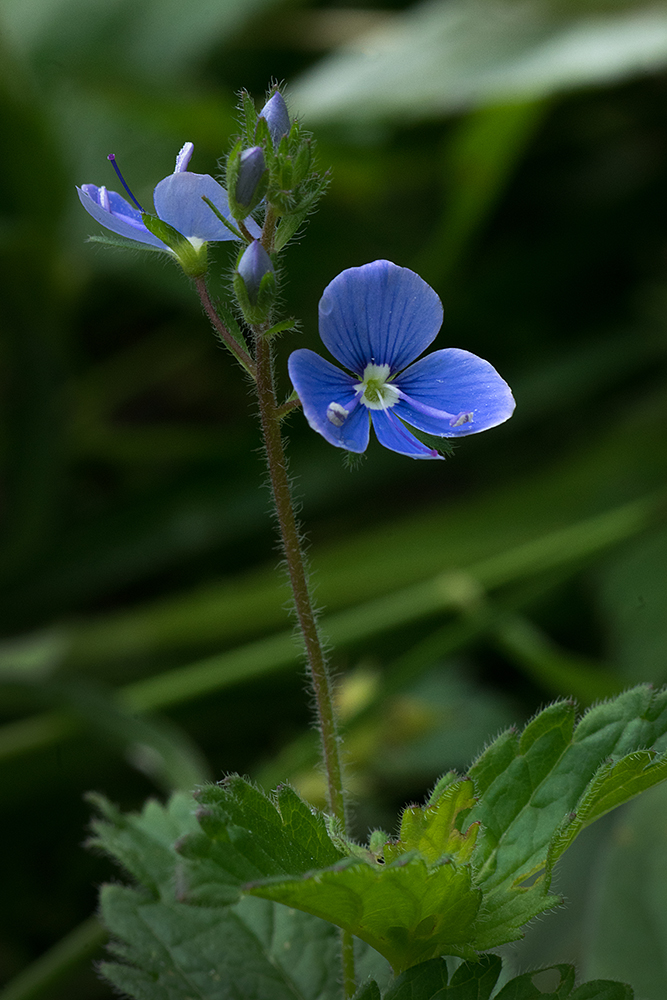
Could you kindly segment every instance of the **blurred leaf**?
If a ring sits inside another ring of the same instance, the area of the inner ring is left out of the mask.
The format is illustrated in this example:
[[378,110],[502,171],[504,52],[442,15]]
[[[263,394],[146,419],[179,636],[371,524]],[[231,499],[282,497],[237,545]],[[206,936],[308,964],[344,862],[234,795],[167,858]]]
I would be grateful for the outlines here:
[[82,923],[13,979],[0,989],[0,1000],[37,1000],[51,991],[63,981],[67,981],[84,962],[90,962],[100,951],[107,938],[107,933],[96,917],[92,916]]
[[433,0],[396,16],[382,29],[357,38],[355,46],[340,50],[307,72],[290,88],[293,101],[308,121],[349,118],[365,122],[387,117],[416,118],[445,114],[473,106],[540,97],[563,89],[605,82],[663,66],[667,60],[667,11],[650,3],[638,9],[633,0],[623,4],[620,10],[595,11],[583,4],[576,7],[549,0]]
[[276,0],[225,0],[224,4],[208,0],[192,0],[185,12],[178,0],[144,0],[139,4],[126,0],[109,0],[103,5],[71,0],[34,0],[27,6],[19,0],[4,0],[3,13],[9,35],[18,47],[34,56],[67,58],[71,62],[91,65],[91,53],[99,62],[99,66],[114,65],[116,72],[129,71],[140,76],[172,78],[189,70],[194,60],[203,58],[216,44],[222,43],[264,9],[271,7]]
[[667,978],[667,807],[667,789],[663,786],[645,794],[620,814],[613,828],[611,838],[599,857],[596,873],[597,888],[590,899],[584,932],[589,945],[583,959],[586,975],[617,977],[632,983],[642,1000],[663,1000]]

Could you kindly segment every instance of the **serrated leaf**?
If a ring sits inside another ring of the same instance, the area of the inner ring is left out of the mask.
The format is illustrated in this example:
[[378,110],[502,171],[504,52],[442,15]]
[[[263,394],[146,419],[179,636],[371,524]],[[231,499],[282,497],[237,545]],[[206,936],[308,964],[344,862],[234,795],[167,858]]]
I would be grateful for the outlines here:
[[102,849],[118,862],[141,884],[157,897],[174,897],[174,873],[176,858],[173,848],[174,842],[188,832],[193,832],[198,829],[195,817],[196,804],[191,795],[183,793],[174,794],[166,807],[153,800],[148,801],[140,814],[123,814],[102,796],[92,795],[87,796],[102,814],[103,818],[92,821],[93,836],[89,843]]
[[360,852],[327,869],[306,873],[302,867],[302,878],[276,879],[244,887],[246,891],[289,905],[329,920],[365,941],[385,956],[397,973],[417,963],[445,954],[474,957],[469,944],[474,935],[474,925],[481,897],[472,884],[470,866],[465,864],[473,850],[478,828],[473,824],[463,833],[456,828],[457,816],[474,804],[472,781],[451,782],[424,807],[408,807],[403,814],[400,839],[386,843],[375,858],[372,852]]
[[[485,896],[474,947],[485,950],[520,936],[520,927],[539,913],[556,905],[559,899],[548,892],[553,864],[585,825],[667,776],[667,763],[655,752],[662,750],[667,732],[667,691],[657,692],[643,685],[588,711],[574,729],[574,707],[563,702],[550,706],[529,723],[520,736],[509,731],[492,744],[469,771],[481,799],[464,821],[480,821],[483,827],[473,859],[479,866],[476,881]],[[653,747],[652,753],[639,751]]]
[[[338,929],[308,914],[259,899],[246,898],[236,905],[210,909],[185,905],[174,897],[179,888],[178,859],[173,843],[197,828],[193,797],[177,793],[166,806],[150,801],[140,814],[125,816],[101,797],[94,797],[105,819],[95,821],[95,843],[116,858],[146,887],[140,891],[114,886],[102,889],[102,917],[115,939],[112,950],[120,961],[104,964],[102,971],[112,983],[138,1000],[186,1000],[195,996],[200,1000],[320,1000],[339,1000],[340,938]],[[355,952],[360,976],[372,976],[384,986],[389,973],[383,958],[359,941]],[[294,804],[292,815],[298,814],[301,806]]]
[[349,859],[339,866],[306,877],[247,885],[244,891],[297,908],[337,924],[368,943],[388,960],[396,974],[416,964],[443,954],[475,957],[469,943],[474,937],[474,926],[482,895],[472,886],[470,866],[457,867],[452,861],[431,868],[419,857],[405,855],[391,865],[380,866]]
[[323,815],[312,809],[287,785],[279,787],[274,799],[237,776],[232,776],[219,785],[206,785],[197,793],[200,831],[179,843],[187,886],[184,898],[202,905],[214,905],[235,901],[244,883],[267,877],[300,874],[335,864],[346,856],[336,847],[329,836]]
[[385,845],[383,853],[385,862],[390,863],[405,853],[415,851],[430,864],[440,863],[447,855],[452,855],[459,864],[468,861],[474,849],[479,826],[472,823],[464,834],[456,828],[455,821],[460,812],[470,809],[475,804],[474,787],[472,781],[460,781],[448,784],[436,799],[425,806],[410,806],[403,810],[399,840],[395,842],[391,841]]
[[[257,900],[246,899],[239,906],[208,909],[191,907],[172,901],[150,899],[135,890],[116,886],[105,886],[102,892],[102,916],[117,941],[111,948],[120,961],[103,963],[101,971],[115,986],[139,1000],[191,1000],[195,997],[199,1000],[338,1000],[338,935],[334,928],[299,913],[296,923],[288,910]],[[303,917],[310,922],[306,931]]]

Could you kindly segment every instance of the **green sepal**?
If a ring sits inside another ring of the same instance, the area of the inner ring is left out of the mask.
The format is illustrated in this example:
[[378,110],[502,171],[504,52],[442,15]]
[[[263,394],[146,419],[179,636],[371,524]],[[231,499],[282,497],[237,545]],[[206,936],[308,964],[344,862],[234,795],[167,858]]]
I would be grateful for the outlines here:
[[197,250],[190,241],[175,229],[158,217],[143,213],[142,220],[147,229],[155,236],[164,242],[174,254],[186,274],[191,278],[204,277],[208,271],[207,244],[203,243]]
[[201,198],[213,212],[221,223],[239,240],[243,240],[244,238],[238,228],[228,219],[224,216],[208,197],[205,196]]
[[289,215],[285,215],[281,218],[276,230],[274,238],[274,244],[276,251],[280,251],[296,233],[309,213],[309,209],[302,212]]
[[94,235],[87,238],[87,242],[92,242],[116,248],[155,253],[167,253],[168,251],[152,245],[132,240],[119,236]]
[[234,291],[239,305],[247,322],[254,325],[261,325],[268,321],[275,298],[276,290],[276,280],[274,271],[268,271],[261,279],[255,303],[250,300],[245,282],[238,272],[234,272],[233,283]]
[[265,337],[270,337],[282,332],[296,329],[298,325],[298,321],[294,318],[290,317],[271,326],[264,334]]
[[254,135],[258,120],[258,114],[254,102],[249,94],[246,90],[242,90],[240,96],[240,108],[244,121],[245,135],[251,145],[254,139]]

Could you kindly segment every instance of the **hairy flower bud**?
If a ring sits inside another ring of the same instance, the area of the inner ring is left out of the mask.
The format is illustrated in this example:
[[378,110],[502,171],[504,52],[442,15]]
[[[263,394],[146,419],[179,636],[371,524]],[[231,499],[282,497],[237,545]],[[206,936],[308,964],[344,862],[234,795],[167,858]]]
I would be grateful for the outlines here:
[[234,278],[234,288],[240,305],[247,320],[255,324],[264,322],[268,317],[275,290],[275,280],[274,267],[268,254],[259,240],[254,240],[246,249],[238,262],[236,274]]
[[291,126],[287,106],[280,92],[276,91],[272,97],[268,100],[259,114],[259,117],[266,120],[274,149],[278,148],[282,136],[288,134]]
[[260,183],[265,179],[266,171],[266,165],[262,147],[256,146],[242,152],[239,157],[239,166],[235,189],[235,198],[238,205],[244,209],[246,215],[257,205],[264,193],[261,189],[267,185]]

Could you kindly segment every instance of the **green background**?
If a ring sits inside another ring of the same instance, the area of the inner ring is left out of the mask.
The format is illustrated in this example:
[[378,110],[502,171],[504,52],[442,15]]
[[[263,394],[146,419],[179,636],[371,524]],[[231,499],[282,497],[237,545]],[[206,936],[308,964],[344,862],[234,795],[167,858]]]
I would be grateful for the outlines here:
[[[3,863],[0,962],[3,1000],[40,996],[109,997],[88,957],[102,955],[92,914],[99,882],[117,877],[108,862],[82,849],[90,810],[82,794],[95,788],[128,810],[149,796],[240,770],[270,788],[286,777],[316,803],[322,794],[303,671],[295,650],[269,510],[254,410],[242,374],[216,343],[185,277],[153,255],[128,254],[84,242],[101,230],[79,207],[75,183],[114,184],[106,154],[114,152],[138,199],[146,204],[185,140],[195,142],[194,171],[215,173],[236,129],[235,93],[245,86],[260,105],[269,82],[285,81],[290,107],[317,136],[321,166],[333,170],[330,190],[320,210],[285,256],[284,311],[303,322],[280,343],[277,372],[286,393],[285,360],[296,346],[318,347],[315,307],[324,287],[341,269],[383,257],[417,270],[443,298],[446,322],[435,345],[464,347],[490,360],[516,391],[517,413],[506,426],[460,444],[446,462],[416,463],[372,445],[363,460],[348,463],[294,415],[289,422],[292,469],[341,699],[358,836],[372,823],[394,830],[400,805],[421,799],[440,773],[466,765],[499,730],[560,695],[575,695],[584,706],[637,682],[667,680],[667,8],[663,3],[442,0],[421,6],[228,0],[4,0],[0,7],[0,352],[2,478],[0,586],[0,823]],[[571,906],[537,924],[507,959],[516,972],[550,961],[578,961],[583,975],[626,978],[646,1000],[661,1000],[667,980],[667,844],[664,791],[658,789],[581,838],[555,879]],[[224,292],[233,262],[225,246],[215,249],[215,288]]]

